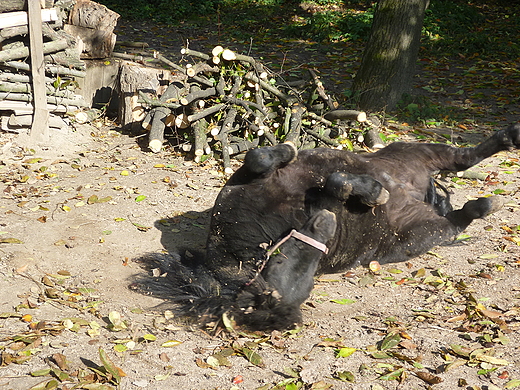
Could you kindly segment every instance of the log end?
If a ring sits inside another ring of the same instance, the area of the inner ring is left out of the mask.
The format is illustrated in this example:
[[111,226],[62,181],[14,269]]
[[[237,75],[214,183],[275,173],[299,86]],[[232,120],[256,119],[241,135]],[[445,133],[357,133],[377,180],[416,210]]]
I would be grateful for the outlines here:
[[161,151],[163,142],[161,140],[157,139],[154,139],[149,141],[149,147],[152,152],[157,153]]

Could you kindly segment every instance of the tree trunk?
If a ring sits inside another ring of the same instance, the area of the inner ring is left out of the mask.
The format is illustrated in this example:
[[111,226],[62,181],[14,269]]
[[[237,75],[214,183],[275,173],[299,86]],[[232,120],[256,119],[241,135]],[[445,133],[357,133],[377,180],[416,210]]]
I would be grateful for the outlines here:
[[430,0],[380,0],[376,9],[369,39],[363,55],[361,66],[356,75],[353,85],[353,92],[359,96],[359,105],[361,109],[373,112],[389,109],[393,109],[404,93],[410,89],[417,59],[424,15]]

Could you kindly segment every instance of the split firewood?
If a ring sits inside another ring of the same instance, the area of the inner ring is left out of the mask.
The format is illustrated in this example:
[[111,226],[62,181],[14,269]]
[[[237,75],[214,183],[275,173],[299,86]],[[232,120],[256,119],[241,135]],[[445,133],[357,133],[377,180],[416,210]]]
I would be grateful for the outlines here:
[[[26,25],[28,24],[28,16],[27,12],[23,11],[18,12],[0,13],[0,29],[19,26]],[[41,9],[41,18],[42,22],[47,22],[54,21],[58,20],[57,10],[53,8],[49,8],[47,9]]]
[[82,50],[82,58],[90,58],[94,59],[107,58],[112,54],[116,41],[116,35],[110,30],[105,30],[98,28],[95,29],[71,24],[64,24],[64,31],[76,37],[80,38],[83,44]]
[[71,11],[69,17],[70,23],[76,26],[102,30],[112,32],[115,27],[120,16],[119,14],[109,9],[105,6],[96,2],[88,0],[80,0],[75,2],[74,6]]

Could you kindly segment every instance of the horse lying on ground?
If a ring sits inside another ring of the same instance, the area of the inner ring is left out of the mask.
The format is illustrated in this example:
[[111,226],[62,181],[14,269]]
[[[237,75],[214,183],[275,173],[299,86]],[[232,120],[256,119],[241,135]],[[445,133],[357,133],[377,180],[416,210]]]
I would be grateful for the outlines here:
[[322,148],[298,152],[291,143],[255,149],[247,152],[243,166],[234,173],[217,197],[212,213],[205,255],[198,258],[157,257],[154,264],[164,271],[163,277],[154,279],[147,287],[161,297],[178,303],[179,311],[204,323],[218,320],[224,312],[233,317],[239,325],[262,330],[290,328],[301,321],[300,305],[310,296],[315,274],[338,272],[376,260],[380,263],[404,261],[424,253],[436,245],[451,239],[465,229],[475,219],[484,217],[501,207],[496,197],[484,197],[468,201],[461,209],[453,210],[446,192],[440,194],[431,175],[439,171],[463,171],[500,151],[520,147],[520,124],[513,124],[474,148],[458,148],[441,144],[394,143],[372,154],[359,155],[346,151]]

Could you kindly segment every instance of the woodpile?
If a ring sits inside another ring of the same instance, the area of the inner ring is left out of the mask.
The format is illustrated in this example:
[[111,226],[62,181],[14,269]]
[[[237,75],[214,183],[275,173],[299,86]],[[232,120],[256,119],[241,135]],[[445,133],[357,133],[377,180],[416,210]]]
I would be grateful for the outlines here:
[[47,0],[43,1],[31,0],[0,0],[0,100],[1,130],[13,132],[22,132],[30,129],[31,137],[34,131],[40,140],[48,139],[48,128],[60,129],[67,126],[67,117],[77,115],[79,120],[86,116],[82,112],[90,107],[77,88],[77,79],[85,77],[86,71],[85,58],[104,58],[110,56],[115,43],[113,31],[119,15],[90,0]]
[[[192,154],[195,161],[203,161],[208,155],[217,154],[223,160],[224,168],[230,172],[230,157],[261,145],[272,145],[290,140],[299,147],[310,148],[320,145],[352,149],[352,138],[378,148],[382,143],[377,130],[377,120],[368,118],[364,112],[341,109],[333,98],[329,95],[315,70],[307,69],[307,78],[289,80],[273,72],[253,57],[236,53],[217,45],[210,53],[204,53],[185,48],[181,50],[182,66],[155,52],[155,59],[172,70],[171,81],[158,93],[138,89],[139,99],[126,108],[127,112],[141,112],[143,129],[148,130],[148,146],[151,151],[159,152],[163,146],[165,130],[170,131],[187,140],[183,145],[183,149]],[[131,55],[126,54],[125,58],[131,59]]]
[[78,122],[92,121],[100,112],[90,109],[93,96],[106,87],[116,88],[119,102],[119,120],[122,127],[141,131],[148,130],[148,148],[156,153],[162,149],[166,132],[171,132],[182,141],[181,147],[199,163],[213,154],[222,159],[225,170],[230,172],[230,158],[255,147],[291,141],[301,148],[311,148],[320,145],[353,149],[353,140],[370,147],[379,147],[378,120],[358,111],[342,109],[325,88],[316,69],[308,68],[296,78],[274,72],[255,58],[218,46],[206,54],[183,47],[179,63],[173,62],[159,53],[146,50],[147,44],[131,42],[118,42],[119,47],[133,47],[126,52],[112,52],[117,39],[113,31],[119,15],[90,0],[0,0],[0,124],[2,130],[16,132],[31,130],[39,140],[48,139],[49,128],[62,129],[71,116]]

